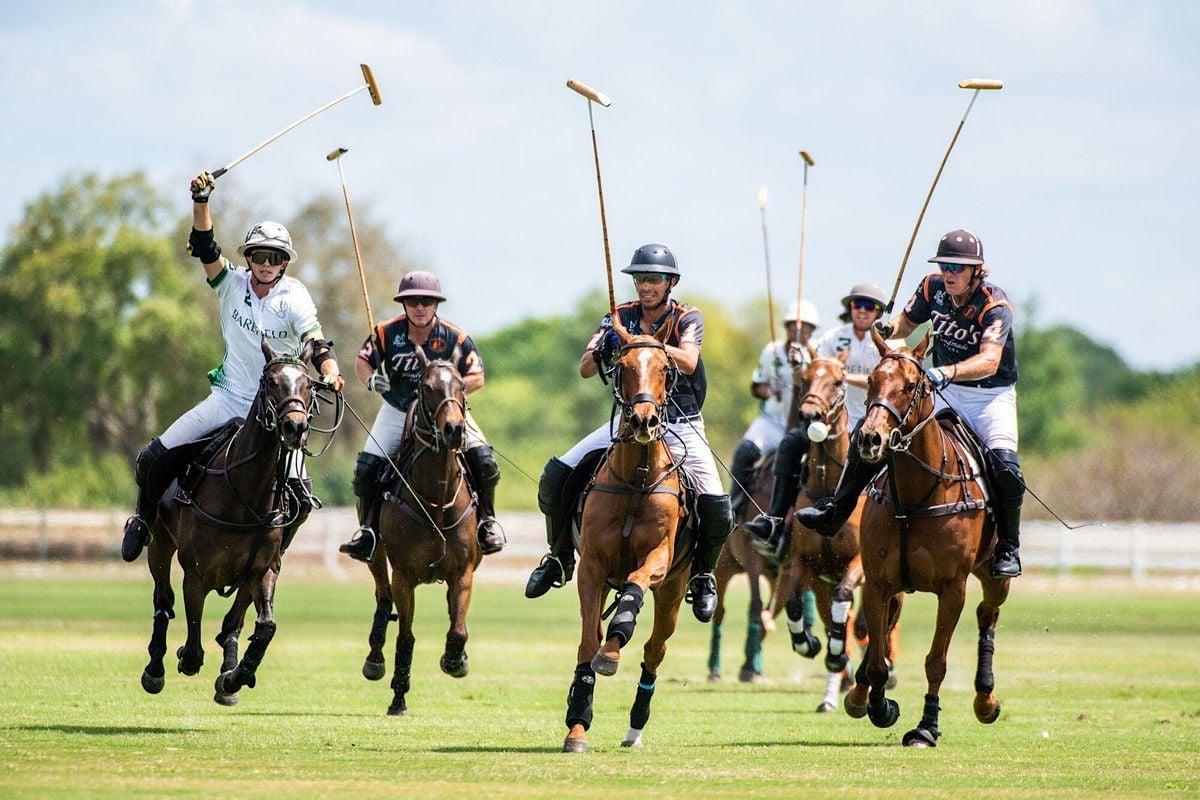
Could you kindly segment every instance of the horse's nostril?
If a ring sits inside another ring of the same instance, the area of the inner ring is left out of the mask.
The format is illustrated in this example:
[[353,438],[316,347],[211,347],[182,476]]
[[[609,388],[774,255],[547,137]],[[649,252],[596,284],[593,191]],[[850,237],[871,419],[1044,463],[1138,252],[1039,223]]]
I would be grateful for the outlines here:
[[657,415],[653,415],[648,419],[647,424],[649,429],[657,429],[660,425],[660,419]]

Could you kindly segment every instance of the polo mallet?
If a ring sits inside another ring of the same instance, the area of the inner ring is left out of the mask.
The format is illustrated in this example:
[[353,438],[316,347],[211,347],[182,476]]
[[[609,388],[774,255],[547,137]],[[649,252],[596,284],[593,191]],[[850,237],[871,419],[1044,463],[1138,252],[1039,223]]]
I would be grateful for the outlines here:
[[377,84],[369,66],[365,64],[360,64],[362,75],[365,82],[351,91],[320,107],[296,121],[248,151],[239,156],[229,163],[211,173],[214,180],[219,178],[233,168],[257,153],[305,122],[338,104],[363,91],[368,91],[374,105],[379,106],[382,101]]
[[[362,294],[372,337],[378,338],[376,328],[370,303],[364,267],[362,261],[360,247],[357,237],[351,204],[340,158],[347,153],[348,149],[339,147],[331,152],[326,157],[327,161],[335,162],[337,166],[352,239],[355,258],[360,278]],[[382,343],[377,341],[376,345],[380,348],[380,356],[382,360]]]
[[889,321],[910,254],[932,196],[953,148],[980,91],[985,90],[1000,90],[1003,84],[1001,80],[993,79],[964,79],[958,83],[958,88],[974,90],[965,112],[959,122],[938,168],[931,186],[927,194],[917,219],[909,241],[905,250],[898,274],[882,317],[885,324]]
[[804,163],[803,172],[802,211],[797,291],[796,298],[797,309],[796,340],[799,344],[803,323],[801,319],[801,305],[803,297],[803,285],[804,263],[806,248],[806,226],[808,183],[808,173],[809,167],[814,166],[815,162],[808,152],[802,150],[798,152]]
[[569,79],[566,84],[568,88],[587,98],[589,123],[594,156],[605,259],[608,293],[614,326],[620,326],[620,321],[617,317],[614,285],[602,184],[597,142],[593,117],[592,104],[597,103],[604,107],[608,107],[612,104],[610,98],[591,87],[577,80]]
[[[773,294],[769,254],[768,230],[766,217],[767,189],[765,185],[758,188],[757,199],[760,212],[766,282],[769,331],[768,342],[775,342],[776,333],[773,300]],[[782,364],[777,354],[773,360],[777,379]]]

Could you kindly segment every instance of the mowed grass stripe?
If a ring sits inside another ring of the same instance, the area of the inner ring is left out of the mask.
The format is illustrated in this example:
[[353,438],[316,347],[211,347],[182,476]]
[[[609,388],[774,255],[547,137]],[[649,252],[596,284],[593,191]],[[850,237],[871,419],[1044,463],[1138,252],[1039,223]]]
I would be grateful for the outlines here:
[[957,634],[943,691],[940,747],[928,752],[904,750],[897,741],[919,718],[924,689],[923,662],[932,628],[934,602],[927,595],[907,598],[898,690],[903,716],[894,728],[880,731],[864,720],[814,713],[824,681],[820,665],[793,655],[782,632],[767,638],[764,656],[768,685],[738,686],[747,593],[735,590],[725,626],[724,684],[705,682],[709,629],[684,618],[662,669],[643,751],[627,751],[617,746],[628,723],[648,613],[615,678],[598,680],[591,753],[579,758],[556,753],[565,730],[562,721],[579,632],[574,591],[558,591],[536,602],[523,600],[519,587],[480,586],[471,604],[471,676],[456,682],[436,668],[446,629],[444,589],[419,589],[410,715],[386,718],[390,678],[371,684],[359,675],[373,603],[365,572],[355,584],[292,577],[285,571],[276,604],[279,629],[253,689],[243,690],[238,708],[222,709],[210,700],[220,654],[213,640],[227,602],[211,596],[205,622],[206,664],[197,678],[175,673],[173,654],[184,634],[182,601],[171,626],[166,690],[151,698],[138,685],[150,628],[150,580],[137,570],[127,578],[31,578],[9,573],[0,582],[0,741],[0,793],[74,797],[118,795],[239,796],[350,794],[421,796],[554,797],[602,794],[607,797],[802,796],[947,797],[984,789],[992,796],[1195,796],[1200,790],[1200,598],[1193,594],[1030,590],[1019,582],[1000,619],[995,670],[1004,714],[994,726],[977,724],[970,710],[975,650],[973,593]]

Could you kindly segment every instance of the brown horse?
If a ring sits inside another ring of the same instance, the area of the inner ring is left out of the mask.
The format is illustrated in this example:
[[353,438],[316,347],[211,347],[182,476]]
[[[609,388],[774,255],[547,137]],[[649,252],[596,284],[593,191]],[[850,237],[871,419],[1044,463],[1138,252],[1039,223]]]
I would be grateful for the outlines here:
[[923,591],[938,595],[936,630],[924,665],[928,684],[923,714],[918,726],[903,736],[904,746],[934,747],[938,740],[939,690],[946,673],[946,654],[965,601],[967,577],[973,572],[983,585],[983,598],[976,610],[979,633],[974,712],[981,723],[993,723],[1000,715],[992,669],[995,630],[1000,607],[1008,595],[1009,578],[992,578],[988,564],[996,539],[995,524],[984,507],[985,488],[979,465],[959,437],[945,430],[935,418],[934,389],[920,366],[930,343],[927,335],[914,349],[891,349],[873,328],[872,336],[883,358],[869,377],[867,412],[858,442],[861,456],[867,463],[886,463],[888,469],[867,491],[872,500],[863,513],[861,536],[865,580],[863,602],[870,642],[866,659],[844,704],[852,717],[866,714],[877,727],[889,727],[899,719],[899,704],[885,697],[888,665],[881,643],[898,618],[902,592]]
[[[461,450],[466,438],[466,396],[464,380],[451,362],[437,360],[425,363],[416,399],[410,409],[392,490],[384,493],[379,515],[380,546],[370,568],[376,584],[377,609],[370,642],[372,651],[362,669],[367,677],[384,672],[382,649],[390,605],[384,605],[388,590],[398,618],[392,696],[388,715],[406,714],[414,641],[412,630],[415,586],[444,580],[450,623],[440,667],[444,673],[460,679],[468,674],[466,618],[471,597],[474,573],[482,558],[476,535],[476,508],[468,482]],[[425,362],[423,351],[418,347],[418,358]]]
[[[165,680],[164,660],[168,623],[173,616],[174,597],[170,577],[172,556],[177,552],[183,572],[183,590],[187,623],[187,641],[178,651],[178,671],[194,676],[202,667],[201,622],[206,597],[213,589],[225,596],[235,590],[239,593],[225,617],[217,641],[225,653],[214,700],[223,705],[235,705],[240,687],[255,687],[256,672],[275,633],[273,596],[283,553],[307,511],[286,483],[290,466],[305,445],[314,404],[313,385],[301,359],[279,355],[262,342],[266,362],[255,401],[238,431],[209,459],[196,482],[187,481],[187,492],[170,493],[162,500],[148,551],[148,566],[154,581],[154,622],[149,648],[150,658],[141,678],[143,689],[154,695],[162,690]],[[238,637],[250,601],[258,611],[253,635],[240,662],[237,657]],[[311,355],[311,341],[303,357]]]
[[[745,683],[754,682],[762,677],[761,643],[766,634],[775,630],[775,618],[779,611],[772,612],[772,600],[778,570],[771,565],[752,547],[749,534],[736,526],[726,541],[714,574],[717,590],[717,606],[713,617],[708,664],[710,682],[721,681],[721,657],[722,627],[726,612],[725,600],[729,584],[734,576],[745,573],[749,584],[750,595],[743,663],[739,670],[738,681]],[[771,488],[773,456],[768,456],[756,470],[756,486],[753,496],[756,505],[746,502],[739,511],[737,521],[741,522],[767,504]],[[771,592],[764,600],[761,588],[761,580],[765,576]]]
[[[616,439],[597,472],[584,503],[579,535],[578,589],[582,627],[574,678],[568,696],[566,721],[569,731],[563,745],[563,752],[587,752],[587,731],[591,723],[595,676],[616,674],[621,648],[631,640],[647,589],[655,594],[653,630],[644,647],[641,677],[623,746],[638,747],[649,715],[658,669],[665,656],[667,639],[673,634],[687,583],[691,548],[679,537],[685,502],[678,463],[673,460],[664,439],[666,431],[665,408],[675,366],[659,340],[648,336],[631,336],[614,317],[614,324],[622,343],[618,365],[613,374],[613,395],[622,412]],[[602,609],[610,587],[619,591],[606,636],[601,633]]]

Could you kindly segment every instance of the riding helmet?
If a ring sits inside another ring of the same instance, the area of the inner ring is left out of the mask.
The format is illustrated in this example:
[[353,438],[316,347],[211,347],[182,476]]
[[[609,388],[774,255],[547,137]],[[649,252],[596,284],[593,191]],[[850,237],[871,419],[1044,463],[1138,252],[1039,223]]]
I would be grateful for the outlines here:
[[984,265],[982,242],[976,235],[966,230],[955,230],[946,234],[939,243],[936,257],[927,260],[931,263],[943,263],[973,265]]
[[660,274],[676,277],[681,275],[674,256],[666,246],[661,244],[651,243],[639,247],[634,253],[629,265],[622,269],[622,273],[634,275],[639,274]]
[[425,271],[413,271],[404,275],[399,284],[397,293],[394,297],[395,302],[400,302],[407,297],[428,297],[440,302],[446,301],[447,297],[443,294],[439,279],[433,273]]
[[289,232],[282,224],[271,221],[264,221],[255,225],[247,232],[244,242],[237,247],[238,256],[244,256],[248,250],[257,249],[272,249],[284,252],[287,256],[289,262],[295,261],[297,255],[292,245],[292,240]]

